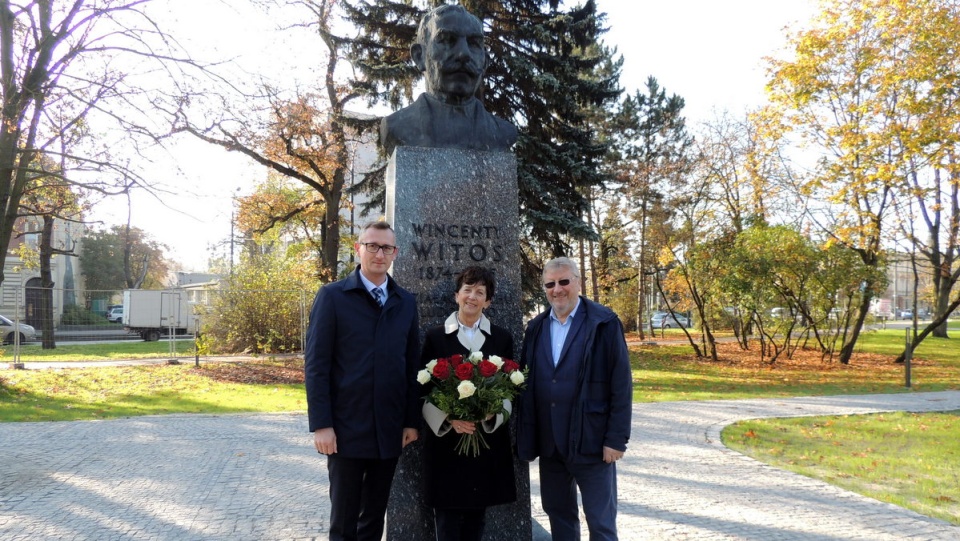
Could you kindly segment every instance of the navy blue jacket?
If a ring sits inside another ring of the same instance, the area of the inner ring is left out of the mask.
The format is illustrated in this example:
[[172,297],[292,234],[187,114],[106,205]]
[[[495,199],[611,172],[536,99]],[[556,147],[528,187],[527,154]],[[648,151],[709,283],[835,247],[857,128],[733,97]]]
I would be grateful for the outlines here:
[[305,381],[310,432],[322,428],[333,427],[336,433],[338,454],[346,458],[394,458],[401,454],[403,429],[420,427],[419,385],[416,380],[420,357],[419,324],[415,298],[388,276],[388,298],[382,309],[369,293],[360,278],[358,268],[345,279],[325,285],[318,292],[311,311],[305,351]]
[[[558,428],[559,433],[566,434],[565,449],[560,449],[563,455],[579,462],[602,460],[602,448],[606,447],[625,452],[631,429],[632,401],[632,376],[628,353],[621,323],[613,310],[580,296],[578,312],[583,311],[584,320],[576,329],[572,329],[565,351],[582,351],[575,385],[571,386],[572,396],[567,397],[571,408],[567,426]],[[542,334],[550,332],[549,310],[530,321],[525,332],[521,353],[521,365],[529,369],[526,389],[519,403],[517,440],[518,456],[524,460],[532,460],[541,454],[539,444],[542,427],[537,426],[538,408],[551,407],[536,400],[538,386],[550,383],[539,377],[536,371],[538,346]]]

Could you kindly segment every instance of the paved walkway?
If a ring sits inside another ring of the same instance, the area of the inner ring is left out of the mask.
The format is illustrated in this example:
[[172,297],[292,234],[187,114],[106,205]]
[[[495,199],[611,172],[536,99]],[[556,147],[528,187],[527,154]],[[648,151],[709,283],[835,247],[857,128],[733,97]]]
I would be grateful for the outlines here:
[[[85,422],[0,424],[0,539],[9,541],[66,539],[251,540],[324,539],[328,510],[324,460],[312,449],[303,414],[266,415],[177,415]],[[631,449],[619,466],[620,513],[618,523],[622,540],[800,540],[804,541],[865,540],[960,540],[960,527],[850,493],[814,480],[766,466],[723,447],[718,439],[721,428],[737,420],[762,417],[860,413],[897,410],[924,411],[960,409],[960,391],[783,399],[635,404]],[[536,500],[538,484],[535,464],[531,469],[534,517],[542,525],[548,524]],[[535,525],[534,540],[549,539],[542,527]]]

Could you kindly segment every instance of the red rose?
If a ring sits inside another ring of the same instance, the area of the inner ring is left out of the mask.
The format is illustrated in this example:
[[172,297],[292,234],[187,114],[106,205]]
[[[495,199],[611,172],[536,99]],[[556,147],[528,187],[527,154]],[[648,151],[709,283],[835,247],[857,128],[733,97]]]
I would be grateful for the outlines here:
[[471,379],[473,375],[474,368],[471,363],[462,363],[455,368],[456,377],[463,381]]
[[449,363],[445,360],[440,359],[434,367],[433,372],[433,376],[441,380],[445,380],[450,377],[451,367]]
[[455,368],[459,366],[460,366],[463,361],[463,355],[457,354],[450,356],[449,358],[450,364]]
[[519,365],[515,362],[508,359],[504,361],[503,367],[503,371],[508,374],[509,374],[518,369],[519,369]]
[[480,362],[478,366],[479,372],[481,376],[485,378],[493,376],[497,371],[497,366],[491,362],[485,359]]

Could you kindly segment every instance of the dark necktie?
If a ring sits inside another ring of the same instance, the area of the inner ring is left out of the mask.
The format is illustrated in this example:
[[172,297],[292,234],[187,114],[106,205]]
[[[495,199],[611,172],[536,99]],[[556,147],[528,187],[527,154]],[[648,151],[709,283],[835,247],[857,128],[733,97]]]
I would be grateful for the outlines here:
[[384,294],[382,290],[378,287],[374,287],[371,292],[376,301],[377,301],[378,305],[382,307],[384,302],[383,298]]

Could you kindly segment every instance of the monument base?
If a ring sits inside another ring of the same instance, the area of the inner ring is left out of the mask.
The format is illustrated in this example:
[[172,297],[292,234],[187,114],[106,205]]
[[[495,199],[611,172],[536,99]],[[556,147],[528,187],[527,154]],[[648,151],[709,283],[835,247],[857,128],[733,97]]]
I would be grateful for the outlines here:
[[[490,321],[512,332],[517,356],[522,338],[519,225],[519,208],[515,158],[511,153],[398,146],[388,165],[386,184],[386,219],[395,229],[400,252],[391,273],[398,282],[417,297],[422,334],[426,329],[440,325],[457,307],[454,301],[455,275],[469,265],[479,265],[493,269],[497,278],[496,295],[490,308],[485,311]],[[400,459],[394,480],[387,516],[387,541],[429,541],[434,539],[433,510],[423,503],[423,446],[419,441],[406,447]],[[484,541],[529,541],[532,537],[529,465],[514,458],[517,498],[515,503],[488,507]],[[511,435],[516,435],[511,421]]]

